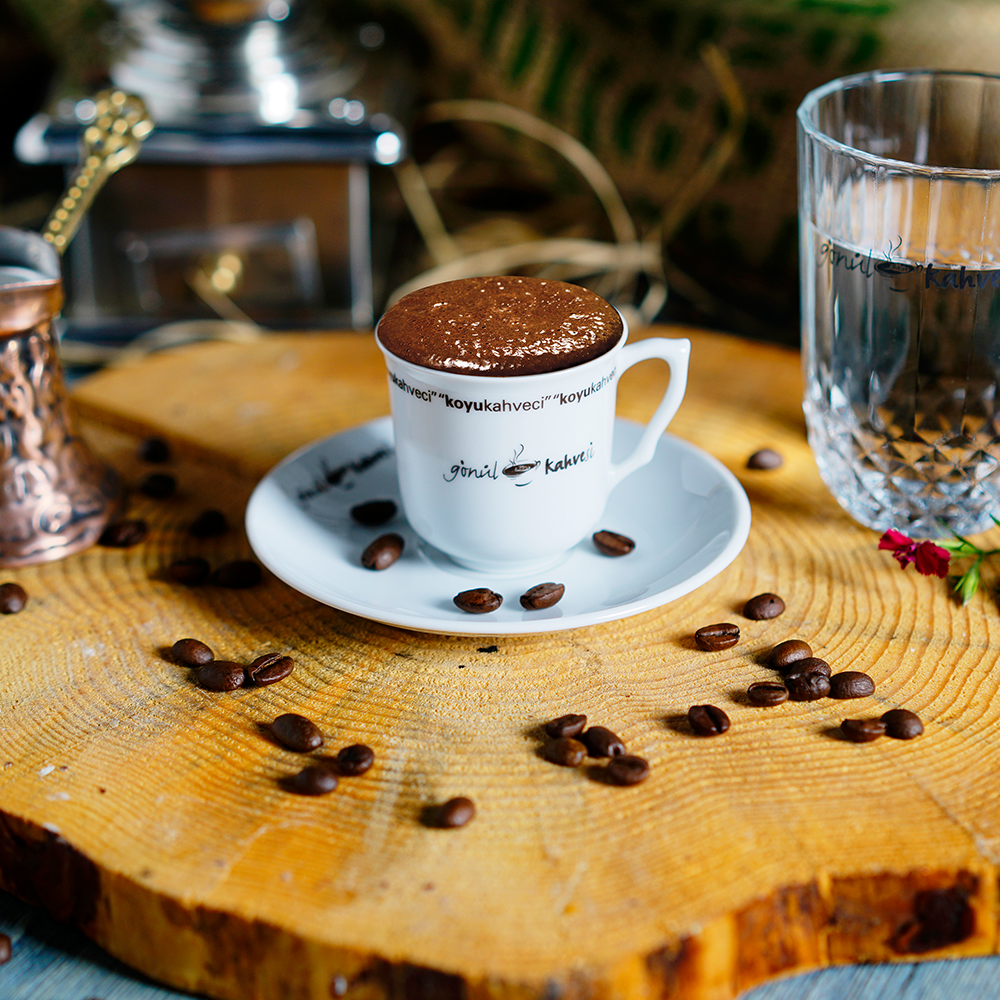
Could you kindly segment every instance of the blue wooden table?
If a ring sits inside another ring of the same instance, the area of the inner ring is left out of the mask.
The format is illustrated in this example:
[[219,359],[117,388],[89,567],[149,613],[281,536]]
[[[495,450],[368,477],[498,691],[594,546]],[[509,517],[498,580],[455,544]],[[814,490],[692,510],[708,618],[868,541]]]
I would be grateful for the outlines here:
[[[157,985],[106,954],[79,931],[56,923],[42,912],[0,892],[0,930],[13,940],[13,958],[0,969],[0,1000],[189,1000],[191,995]],[[740,1000],[957,1000],[992,1000],[1000,995],[1000,957],[892,965],[848,966],[822,970],[764,984],[744,994]]]

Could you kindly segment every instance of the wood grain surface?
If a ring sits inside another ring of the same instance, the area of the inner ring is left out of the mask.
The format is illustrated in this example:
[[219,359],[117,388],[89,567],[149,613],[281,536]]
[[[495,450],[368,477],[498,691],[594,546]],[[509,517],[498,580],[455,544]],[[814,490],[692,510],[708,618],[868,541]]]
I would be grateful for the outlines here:
[[[29,605],[3,621],[0,876],[3,887],[79,926],[109,951],[158,980],[227,1000],[317,1000],[395,997],[537,1000],[721,1000],[769,977],[831,963],[989,954],[997,950],[1000,750],[996,605],[988,593],[960,608],[941,581],[902,571],[868,531],[848,520],[822,486],[804,438],[797,354],[705,333],[660,329],[693,338],[691,386],[670,431],[715,455],[737,474],[751,499],[754,521],[746,549],[718,578],[670,605],[622,621],[550,635],[488,639],[421,634],[372,623],[320,605],[269,576],[249,590],[178,586],[163,571],[177,557],[201,554],[214,565],[251,555],[240,526],[244,504],[259,477],[297,446],[388,412],[385,376],[370,335],[275,334],[248,345],[205,342],[91,376],[74,391],[88,439],[133,485],[156,467],[176,474],[180,491],[167,501],[132,493],[129,513],[150,523],[149,538],[129,549],[96,548],[52,565],[2,573],[27,588]],[[744,697],[748,683],[773,677],[761,658],[777,641],[803,637],[838,670],[866,670],[876,682],[874,697],[754,708]],[[321,799],[291,794],[282,782],[305,762],[269,738],[266,723],[288,710],[309,716],[324,729],[327,753],[360,741],[376,750],[376,766]],[[646,783],[625,789],[605,783],[599,764],[565,770],[540,759],[540,724],[570,711],[613,729],[653,767]],[[280,684],[223,694],[204,691],[164,650],[186,635],[201,638],[222,658],[246,662],[270,650],[293,656],[296,671]],[[917,740],[852,744],[837,735],[841,718],[876,716],[894,706],[919,712],[927,729]],[[661,392],[666,369],[646,363],[623,378],[619,413],[645,420]],[[441,830],[425,822],[432,807],[457,794],[474,799],[478,815],[462,829]],[[689,706],[708,702],[724,707],[733,724],[724,736],[699,739],[684,720]],[[704,653],[691,640],[697,627],[722,620],[740,624],[742,641],[727,651]],[[782,594],[788,610],[769,622],[742,618],[743,602],[764,590]],[[220,538],[194,540],[186,528],[207,507],[224,510],[233,528]],[[142,463],[136,445],[150,433],[167,438],[174,457],[165,468]],[[746,458],[760,447],[776,448],[786,459],[775,471],[747,470]]]

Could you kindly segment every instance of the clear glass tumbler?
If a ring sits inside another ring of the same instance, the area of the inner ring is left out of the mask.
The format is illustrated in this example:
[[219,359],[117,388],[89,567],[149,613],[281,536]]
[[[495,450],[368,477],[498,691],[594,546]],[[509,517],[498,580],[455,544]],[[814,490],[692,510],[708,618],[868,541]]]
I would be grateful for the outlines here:
[[823,479],[840,504],[858,522],[878,530],[894,527],[916,538],[975,533],[993,525],[989,514],[1000,515],[1000,416],[997,409],[1000,330],[1000,76],[915,70],[864,74],[836,80],[810,93],[798,109],[799,199],[805,411],[809,440]]

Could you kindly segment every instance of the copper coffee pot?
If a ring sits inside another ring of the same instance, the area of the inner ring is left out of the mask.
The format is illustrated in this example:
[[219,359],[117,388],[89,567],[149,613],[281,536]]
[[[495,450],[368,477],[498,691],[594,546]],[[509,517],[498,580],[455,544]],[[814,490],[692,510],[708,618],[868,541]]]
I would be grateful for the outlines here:
[[0,226],[0,567],[19,567],[58,559],[92,546],[120,507],[119,476],[93,456],[75,428],[53,325],[63,303],[60,257],[105,178],[135,157],[142,139],[153,128],[139,101],[119,92],[108,92],[95,99],[95,120],[84,134],[80,168],[50,216],[42,235]]

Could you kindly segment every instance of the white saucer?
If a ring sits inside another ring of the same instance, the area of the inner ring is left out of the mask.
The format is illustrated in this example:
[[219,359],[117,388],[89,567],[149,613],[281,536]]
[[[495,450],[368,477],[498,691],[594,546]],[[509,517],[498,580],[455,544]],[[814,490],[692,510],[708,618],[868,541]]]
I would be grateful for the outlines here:
[[[664,434],[650,463],[623,481],[612,493],[599,527],[624,534],[636,541],[633,553],[612,559],[599,553],[589,538],[577,545],[556,568],[531,578],[489,576],[460,567],[416,536],[400,510],[392,521],[376,528],[354,524],[349,509],[368,500],[391,499],[399,505],[391,420],[387,416],[306,446],[281,461],[256,487],[246,509],[246,532],[257,557],[273,574],[297,590],[325,604],[376,621],[409,629],[457,635],[505,635],[555,632],[620,619],[664,605],[712,579],[736,558],[749,535],[750,504],[740,483],[720,462],[689,443]],[[405,537],[403,557],[385,571],[362,568],[360,555],[371,540],[391,530]],[[484,586],[504,595],[503,605],[495,612],[476,616],[459,610],[452,601],[457,592]],[[520,594],[542,581],[566,584],[562,601],[546,611],[524,611],[519,602]],[[626,455],[641,435],[642,426],[619,418],[616,422],[615,451]]]

